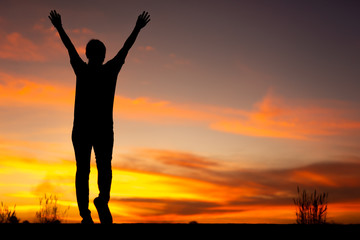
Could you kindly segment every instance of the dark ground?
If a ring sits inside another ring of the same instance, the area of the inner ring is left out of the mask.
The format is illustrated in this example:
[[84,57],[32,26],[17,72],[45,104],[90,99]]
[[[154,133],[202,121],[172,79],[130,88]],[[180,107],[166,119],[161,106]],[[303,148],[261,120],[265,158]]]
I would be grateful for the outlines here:
[[3,233],[11,233],[12,237],[18,234],[28,237],[35,236],[33,237],[42,236],[46,238],[72,238],[77,237],[95,239],[95,236],[102,236],[98,239],[104,239],[108,238],[117,239],[138,239],[147,238],[156,239],[160,238],[173,239],[243,239],[256,239],[260,238],[283,239],[315,239],[319,239],[340,237],[340,239],[359,239],[360,229],[360,225],[343,225],[337,224],[315,225],[279,224],[124,224],[102,225],[98,224],[92,225],[68,224],[0,224],[0,231]]

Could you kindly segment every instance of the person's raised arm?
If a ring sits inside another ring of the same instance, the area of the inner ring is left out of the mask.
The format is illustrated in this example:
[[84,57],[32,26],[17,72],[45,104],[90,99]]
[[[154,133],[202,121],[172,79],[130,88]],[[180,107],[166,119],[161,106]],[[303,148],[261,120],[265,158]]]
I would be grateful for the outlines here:
[[80,59],[81,59],[79,55],[76,50],[76,49],[68,36],[62,26],[61,16],[54,10],[53,9],[50,13],[50,15],[48,16],[54,26],[57,30],[63,43],[67,49],[71,60]]
[[150,16],[147,11],[146,13],[145,10],[140,16],[139,14],[135,27],[132,32],[128,38],[125,42],[123,46],[116,56],[115,56],[113,60],[117,62],[123,62],[123,61],[126,57],[128,53],[128,52],[135,42],[136,39],[141,29],[145,27],[150,20]]

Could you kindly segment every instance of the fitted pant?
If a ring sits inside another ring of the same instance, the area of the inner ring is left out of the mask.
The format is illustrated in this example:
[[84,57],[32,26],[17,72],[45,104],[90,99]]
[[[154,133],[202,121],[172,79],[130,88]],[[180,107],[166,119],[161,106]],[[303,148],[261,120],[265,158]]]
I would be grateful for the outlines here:
[[98,172],[98,179],[99,197],[103,202],[108,202],[110,198],[110,193],[112,177],[112,173],[111,164],[114,138],[113,128],[97,129],[83,129],[74,127],[72,133],[72,140],[75,153],[76,163],[77,168],[76,173],[75,181],[76,193],[79,211],[82,218],[90,216],[89,203],[89,176],[90,172],[91,150],[94,149],[94,150]]

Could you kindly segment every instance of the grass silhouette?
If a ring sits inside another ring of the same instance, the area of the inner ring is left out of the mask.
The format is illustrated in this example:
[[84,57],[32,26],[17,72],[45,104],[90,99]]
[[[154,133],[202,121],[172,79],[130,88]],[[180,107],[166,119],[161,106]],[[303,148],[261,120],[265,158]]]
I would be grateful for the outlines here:
[[57,195],[52,194],[48,195],[44,193],[44,196],[39,198],[40,206],[40,210],[36,213],[36,217],[38,221],[38,223],[48,223],[46,224],[53,223],[61,223],[65,217],[70,207],[65,208],[67,209],[61,210],[57,203],[58,199]]
[[14,210],[9,209],[9,207],[2,202],[1,201],[0,210],[0,223],[19,223],[20,219],[16,216],[16,212],[15,210],[16,204],[13,209]]
[[296,222],[299,224],[322,224],[326,223],[328,197],[328,193],[322,193],[318,194],[315,189],[314,192],[309,194],[305,189],[301,192],[299,187],[297,187],[298,197],[294,199],[294,203],[297,207],[296,216]]

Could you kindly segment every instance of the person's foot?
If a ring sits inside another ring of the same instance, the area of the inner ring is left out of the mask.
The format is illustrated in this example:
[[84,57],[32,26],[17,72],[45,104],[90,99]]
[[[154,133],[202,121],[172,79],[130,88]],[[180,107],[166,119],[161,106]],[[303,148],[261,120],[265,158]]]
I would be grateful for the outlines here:
[[90,216],[83,218],[83,220],[81,222],[81,224],[94,224],[93,220],[92,220],[91,216]]
[[107,202],[104,201],[98,197],[94,199],[94,204],[98,212],[99,218],[101,223],[104,224],[112,224],[113,221],[111,213],[108,206]]

